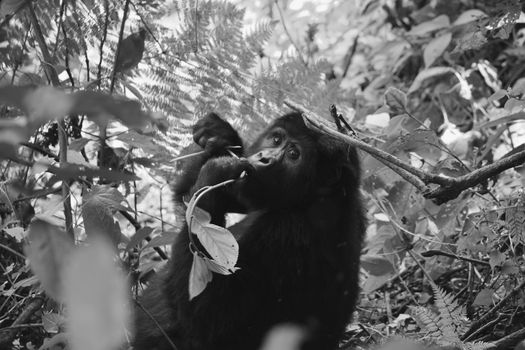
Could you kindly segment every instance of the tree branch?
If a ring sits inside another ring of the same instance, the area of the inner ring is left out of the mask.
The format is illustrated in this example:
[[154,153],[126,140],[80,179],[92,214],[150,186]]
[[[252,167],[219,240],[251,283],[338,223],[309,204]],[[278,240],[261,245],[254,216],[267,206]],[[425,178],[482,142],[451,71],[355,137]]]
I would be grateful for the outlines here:
[[[475,186],[498,174],[507,169],[523,164],[525,161],[525,150],[504,158],[464,175],[454,178],[438,174],[429,173],[405,163],[398,158],[382,150],[376,148],[356,138],[341,133],[329,126],[325,119],[306,109],[302,106],[292,101],[285,99],[284,104],[293,109],[302,113],[305,119],[307,126],[318,130],[365,151],[401,176],[408,182],[416,187],[423,194],[425,198],[432,199],[438,204],[444,203],[457,197],[462,191]],[[437,184],[437,188],[430,188],[429,184]]]

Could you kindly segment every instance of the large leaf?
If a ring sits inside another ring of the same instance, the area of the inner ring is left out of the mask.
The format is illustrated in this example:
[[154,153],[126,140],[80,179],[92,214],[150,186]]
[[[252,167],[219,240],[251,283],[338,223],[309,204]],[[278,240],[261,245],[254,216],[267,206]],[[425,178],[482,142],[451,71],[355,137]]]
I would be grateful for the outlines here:
[[385,93],[385,103],[395,115],[399,115],[407,112],[407,98],[406,94],[402,91],[394,87],[389,87]]
[[213,271],[225,274],[229,274],[235,271],[235,267],[238,257],[239,247],[235,238],[231,232],[224,228],[210,223],[211,219],[209,213],[197,207],[196,202],[198,196],[194,196],[190,201],[186,213],[186,219],[191,233],[196,235],[203,246],[214,262],[224,269],[218,268]]
[[212,280],[213,276],[210,270],[206,264],[204,258],[199,256],[197,253],[194,253],[192,265],[189,278],[189,299],[191,300],[203,292],[209,282]]
[[131,128],[144,129],[151,121],[162,127],[162,123],[156,115],[142,111],[141,107],[139,102],[125,98],[94,91],[82,91],[70,94],[58,89],[48,86],[33,87],[29,86],[5,86],[0,88],[0,103],[16,107],[23,111],[25,116],[12,125],[6,124],[15,122],[7,120],[0,123],[0,132],[4,129],[15,129],[19,132],[20,123],[28,127],[22,131],[26,133],[20,137],[25,140],[38,127],[48,121],[62,118],[68,115],[86,115],[101,125],[106,125],[111,118],[115,118]]
[[115,222],[113,215],[117,210],[128,210],[121,203],[125,200],[122,194],[116,188],[105,186],[96,186],[89,192],[83,195],[82,215],[86,232],[88,236],[97,235],[106,235],[110,240],[116,244],[120,241],[121,231],[117,221]]
[[153,228],[149,227],[142,227],[132,236],[129,242],[126,247],[126,251],[131,251],[145,239],[153,232]]
[[370,255],[369,254],[361,256],[361,266],[368,272],[372,275],[377,276],[389,275],[395,272],[395,268],[389,260],[384,257],[376,255]]
[[63,230],[44,221],[40,220],[36,220],[30,225],[29,232],[29,245],[25,247],[25,253],[29,260],[31,268],[40,281],[42,286],[48,295],[57,300],[61,300],[63,287],[63,282],[61,272],[64,267],[69,261],[70,256],[74,248],[73,240]]
[[449,67],[433,67],[424,70],[418,73],[407,93],[409,94],[418,91],[422,86],[425,81],[431,78],[439,77],[446,74],[454,74],[454,70]]
[[423,52],[424,63],[427,68],[431,66],[435,61],[438,58],[444,53],[451,41],[452,37],[452,33],[446,33],[442,35],[435,38],[428,43]]
[[114,264],[114,254],[108,243],[100,239],[91,240],[90,244],[77,250],[72,257],[70,263],[64,270],[64,300],[67,306],[68,314],[68,331],[72,349],[79,350],[108,349],[117,349],[122,346],[126,338],[126,329],[129,325],[130,316],[129,289],[125,276]]
[[25,0],[4,0],[0,2],[0,17],[3,17],[7,15],[10,15],[16,12],[19,8],[21,6],[25,3]]

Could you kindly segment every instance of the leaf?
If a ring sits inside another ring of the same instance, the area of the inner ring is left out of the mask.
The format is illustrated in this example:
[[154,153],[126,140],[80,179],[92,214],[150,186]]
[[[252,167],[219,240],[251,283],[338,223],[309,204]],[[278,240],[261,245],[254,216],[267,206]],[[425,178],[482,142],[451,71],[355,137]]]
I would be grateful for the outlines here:
[[366,278],[366,279],[362,286],[362,292],[365,293],[370,293],[380,288],[389,281],[392,276],[390,275],[385,275],[377,276],[371,275]]
[[59,314],[50,312],[44,312],[42,316],[42,322],[44,330],[48,333],[58,333],[65,323],[65,321],[64,317]]
[[0,4],[0,17],[4,17],[8,15],[14,14],[23,3],[24,5],[25,1],[26,0],[2,0]]
[[506,261],[506,257],[504,253],[503,253],[498,250],[494,250],[489,253],[489,263],[492,269],[493,269],[498,266],[500,266]]
[[112,116],[131,128],[141,129],[147,126],[154,118],[149,114],[142,111],[139,102],[122,97],[119,97],[95,91],[82,91],[74,94],[75,102],[71,109],[70,114],[87,115],[99,125],[103,125],[108,122],[108,116]]
[[468,23],[483,18],[487,17],[487,15],[482,11],[478,9],[470,9],[465,11],[453,22],[453,26],[456,26]]
[[132,250],[138,245],[147,237],[153,232],[153,228],[149,227],[142,227],[132,236],[129,242],[126,247],[127,252]]
[[49,86],[40,86],[42,87],[27,91],[23,98],[22,105],[24,110],[30,118],[32,122],[36,122],[40,125],[50,120],[59,119],[65,116],[70,112],[74,102],[70,95],[68,95],[62,91]]
[[192,221],[191,230],[192,233],[196,234],[199,240],[203,246],[217,264],[227,269],[233,269],[237,261],[239,248],[236,240],[230,231],[220,226],[206,223],[203,224],[194,218]]
[[121,203],[126,201],[124,197],[118,189],[113,187],[102,185],[92,186],[91,192],[86,193],[83,197],[85,204],[89,204],[95,206],[99,206],[110,209],[113,212],[119,210],[126,211],[130,210],[121,204]]
[[86,161],[80,152],[75,150],[69,149],[67,151],[67,162],[71,164],[84,165],[82,166],[92,167],[92,165]]
[[25,237],[25,230],[20,226],[16,226],[12,227],[9,227],[3,228],[3,231],[8,235],[16,239],[18,241],[16,242],[21,242]]
[[117,349],[121,347],[126,339],[126,329],[129,325],[130,316],[129,289],[125,276],[114,264],[114,253],[109,244],[104,240],[99,238],[91,241],[89,245],[80,248],[74,253],[70,262],[64,271],[64,298],[68,311],[68,331],[72,349],[79,350],[108,349]]
[[490,96],[489,95],[487,102],[492,103],[506,96],[507,96],[507,91],[503,89],[500,89],[496,91]]
[[494,291],[491,289],[485,288],[487,289],[482,289],[477,295],[473,303],[473,305],[480,306],[491,306],[493,303],[493,299]]
[[104,235],[110,239],[115,245],[120,242],[121,232],[119,224],[115,221],[113,216],[116,210],[121,210],[125,211],[128,209],[119,204],[125,200],[121,193],[115,188],[104,186],[95,186],[92,190],[83,196],[82,215],[87,236],[100,235]]
[[516,113],[510,114],[496,119],[490,120],[480,125],[476,128],[478,130],[486,128],[489,128],[498,125],[511,122],[511,121],[518,120],[525,120],[525,112],[518,112]]
[[406,94],[402,91],[394,87],[389,87],[385,93],[385,103],[396,116],[402,114],[407,113],[407,108],[406,110],[407,102],[407,98]]
[[68,150],[72,150],[80,152],[91,140],[84,138],[80,138],[78,139],[72,140],[68,147]]
[[383,257],[376,255],[372,255],[366,254],[361,257],[361,266],[368,272],[372,275],[377,276],[381,276],[393,273],[395,269],[391,262],[387,259]]
[[450,43],[452,38],[452,33],[446,33],[442,35],[435,38],[428,43],[423,52],[423,56],[425,65],[426,68],[430,67],[434,63],[436,59],[440,57],[446,49]]
[[209,268],[205,263],[204,258],[200,257],[196,252],[193,255],[193,261],[189,277],[189,300],[191,300],[203,292],[209,282],[212,280],[213,276]]
[[501,273],[504,274],[508,275],[513,274],[518,274],[520,273],[520,269],[518,265],[515,262],[511,261],[507,261],[505,262],[504,262],[501,268]]
[[216,225],[210,223],[211,219],[210,214],[196,206],[199,195],[203,193],[207,190],[204,188],[194,194],[189,203],[186,212],[186,220],[191,233],[195,234],[206,251],[211,256],[210,265],[213,271],[223,274],[229,274],[234,273],[239,253],[239,248],[238,243],[232,233],[228,230],[220,226]]
[[365,119],[365,123],[369,125],[382,128],[386,128],[389,124],[390,116],[388,113],[378,113],[376,114],[371,114],[367,115]]
[[106,125],[112,116],[131,128],[143,129],[151,122],[162,127],[163,121],[157,114],[146,113],[142,110],[139,102],[125,98],[94,91],[82,91],[70,94],[58,89],[48,86],[41,86],[37,88],[26,86],[5,86],[0,88],[0,103],[19,107],[28,117],[33,129],[50,120],[61,118],[69,114],[86,115],[100,125]]
[[454,70],[449,67],[433,67],[424,70],[418,73],[407,93],[410,94],[420,89],[424,82],[428,79],[441,76],[445,74],[454,74]]
[[38,278],[47,294],[56,300],[60,302],[63,288],[63,283],[61,273],[62,269],[68,264],[70,255],[73,251],[74,247],[73,241],[64,231],[59,228],[41,220],[34,220],[29,227],[29,245],[25,247],[24,251],[30,262],[31,269]]
[[407,33],[408,35],[421,36],[437,30],[449,27],[450,23],[449,17],[445,15],[441,15],[431,20],[420,24],[415,26]]

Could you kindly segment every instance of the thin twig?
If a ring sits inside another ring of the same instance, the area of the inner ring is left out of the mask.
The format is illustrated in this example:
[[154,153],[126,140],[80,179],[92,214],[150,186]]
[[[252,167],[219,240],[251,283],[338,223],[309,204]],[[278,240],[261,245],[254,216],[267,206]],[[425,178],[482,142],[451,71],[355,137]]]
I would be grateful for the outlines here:
[[348,71],[356,51],[358,45],[359,35],[358,33],[354,39],[353,44],[349,51],[345,56],[344,60],[344,64],[342,78],[346,77]]
[[498,340],[493,342],[495,349],[509,349],[515,345],[520,341],[521,341],[525,339],[525,328],[523,328],[502,338]]
[[200,155],[205,153],[205,151],[199,151],[194,153],[193,153],[177,157],[172,160],[173,161],[175,162],[178,161],[189,158]]
[[5,245],[0,243],[0,248],[1,248],[7,251],[20,258],[24,261],[25,261],[26,257],[13,249]]
[[[61,26],[64,39],[65,53],[64,58],[66,70],[72,89],[74,89],[75,85],[70,66],[69,56],[70,56],[68,41],[67,32],[64,23],[62,22]],[[62,10],[67,16],[66,10],[67,12],[67,2],[63,1],[61,8],[61,12]],[[87,69],[88,69],[89,72],[89,66]],[[57,36],[58,38],[58,34],[57,32]],[[57,42],[58,44],[58,39]]]
[[108,0],[104,0],[105,19],[104,22],[103,34],[100,42],[99,49],[99,59],[97,71],[97,83],[99,90],[101,87],[102,71],[103,53],[103,49],[106,41],[108,29],[109,19],[109,5]]
[[2,328],[1,327],[0,332],[5,332],[11,330],[17,329],[30,328],[43,327],[43,323],[34,323],[32,324],[23,324],[7,326],[8,327]]
[[155,318],[141,303],[136,300],[135,301],[135,302],[140,309],[151,319],[157,328],[162,334],[165,339],[170,345],[172,349],[177,350],[176,346],[163,328],[160,324]]
[[489,329],[495,325],[503,318],[502,315],[498,315],[495,319],[489,322],[488,322],[470,335],[464,339],[464,342],[467,342],[475,340],[477,336],[484,332],[484,331]]
[[430,250],[423,252],[420,254],[424,257],[432,257],[437,255],[446,256],[452,258],[469,262],[486,266],[490,266],[490,263],[485,261],[471,258],[463,256],[461,256],[451,253],[439,250]]
[[[90,68],[89,59],[87,51],[88,51],[86,41],[85,39],[82,35],[79,40],[82,46],[83,51],[84,55],[84,59],[86,63],[86,81],[89,82],[90,80]],[[78,13],[76,11],[76,7],[73,7],[72,16],[74,19],[76,24],[79,31],[81,31],[82,26],[81,23]]]
[[123,12],[123,16],[120,29],[115,56],[110,87],[110,94],[113,93],[117,70],[117,60],[119,56],[121,49],[121,43],[122,43],[125,26],[125,24],[129,10],[130,0],[126,0],[126,1]]
[[488,311],[485,314],[472,324],[468,331],[461,337],[461,340],[464,340],[480,327],[486,323],[487,323],[490,318],[495,313],[504,306],[509,299],[518,293],[522,291],[525,286],[525,280],[510,292],[497,304]]
[[[43,66],[53,86],[58,87],[60,86],[60,82],[54,66],[51,65],[53,60],[49,53],[38,19],[35,13],[32,3],[28,3],[28,10],[35,33],[35,36],[40,48],[45,64]],[[72,208],[70,198],[69,187],[66,181],[62,181],[62,195],[64,203],[64,213],[66,229],[70,237],[74,239],[73,223],[72,216]],[[58,116],[61,118],[59,122],[59,156],[61,165],[65,165],[67,162],[67,153],[68,143],[64,116]]]
[[[23,310],[12,324],[11,327],[26,323],[33,315],[37,311],[44,305],[45,299],[43,294],[37,294],[31,301]],[[17,333],[17,328],[13,328],[0,333],[0,346],[11,346],[11,343],[14,339]]]
[[299,48],[296,44],[293,38],[288,30],[286,25],[285,22],[283,13],[278,3],[278,0],[274,0],[274,2],[278,10],[282,26],[292,45],[296,50],[299,58],[302,63],[306,66],[307,66],[307,64],[303,57]]

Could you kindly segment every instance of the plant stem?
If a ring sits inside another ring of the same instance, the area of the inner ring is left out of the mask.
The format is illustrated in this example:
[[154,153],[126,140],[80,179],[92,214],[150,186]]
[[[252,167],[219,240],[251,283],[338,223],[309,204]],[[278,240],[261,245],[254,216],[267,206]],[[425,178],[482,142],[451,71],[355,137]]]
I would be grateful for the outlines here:
[[[49,53],[42,31],[33,7],[33,5],[30,1],[28,5],[29,14],[35,33],[35,38],[40,48],[44,61],[45,61],[43,66],[53,86],[58,87],[61,85],[56,71],[53,65],[52,66],[53,59]],[[64,213],[66,230],[70,237],[74,239],[73,223],[72,216],[72,210],[70,198],[70,192],[69,187],[66,181],[62,181],[62,194],[64,205]],[[68,143],[64,116],[60,116],[58,132],[59,130],[59,161],[61,166],[67,164],[67,153]]]

